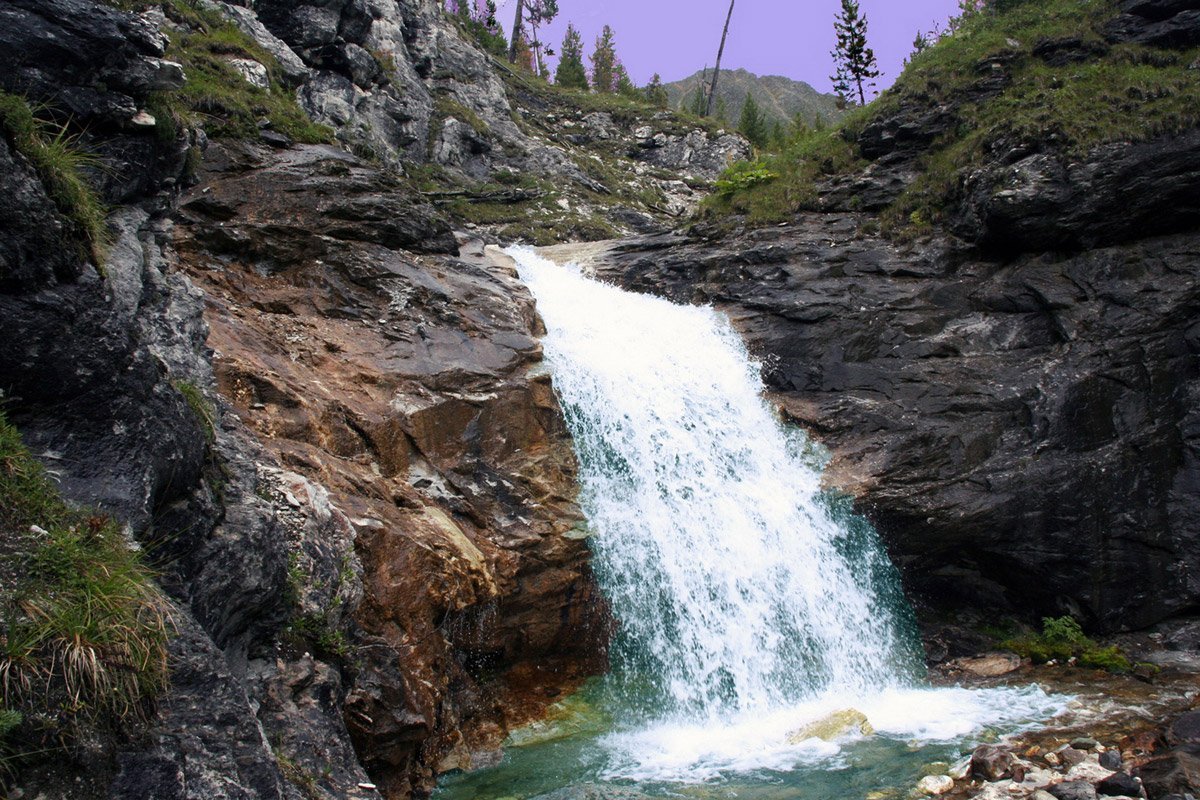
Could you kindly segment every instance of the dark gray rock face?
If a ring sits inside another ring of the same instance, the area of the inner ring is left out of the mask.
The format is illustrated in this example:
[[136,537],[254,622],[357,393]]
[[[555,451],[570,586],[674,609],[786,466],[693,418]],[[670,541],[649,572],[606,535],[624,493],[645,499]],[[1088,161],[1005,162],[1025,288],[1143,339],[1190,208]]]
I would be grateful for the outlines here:
[[1096,149],[1084,160],[1075,160],[1051,153],[1031,154],[1007,166],[985,167],[965,177],[962,199],[951,226],[958,235],[993,251],[1031,251],[1060,248],[1092,247],[1142,236],[1188,229],[1200,219],[1200,130],[1139,144],[1115,144]]
[[604,276],[634,290],[657,293],[682,302],[709,302],[725,310],[764,364],[765,379],[785,411],[835,452],[829,481],[858,495],[917,594],[941,602],[1081,613],[1104,628],[1137,627],[1195,604],[1200,588],[1197,494],[1200,490],[1197,317],[1200,312],[1200,282],[1193,268],[1198,250],[1194,235],[1177,235],[1068,255],[1026,255],[1007,261],[989,260],[945,238],[902,249],[863,231],[867,216],[829,214],[804,216],[789,228],[760,231],[728,240],[645,239],[613,252],[599,268]]

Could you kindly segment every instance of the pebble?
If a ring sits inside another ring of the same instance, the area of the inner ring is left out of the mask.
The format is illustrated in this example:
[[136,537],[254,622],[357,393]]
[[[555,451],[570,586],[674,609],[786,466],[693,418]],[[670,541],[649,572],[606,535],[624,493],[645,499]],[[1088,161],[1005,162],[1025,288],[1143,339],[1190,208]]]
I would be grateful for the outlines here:
[[1096,800],[1097,796],[1095,789],[1092,784],[1086,781],[1065,781],[1049,788],[1049,793],[1059,800]]
[[1113,770],[1119,770],[1123,764],[1120,752],[1115,749],[1110,749],[1101,754],[1099,758],[1099,762],[1102,767]]
[[1079,737],[1074,739],[1070,742],[1070,746],[1073,748],[1086,751],[1095,749],[1099,746],[1099,742],[1093,738],[1089,737]]

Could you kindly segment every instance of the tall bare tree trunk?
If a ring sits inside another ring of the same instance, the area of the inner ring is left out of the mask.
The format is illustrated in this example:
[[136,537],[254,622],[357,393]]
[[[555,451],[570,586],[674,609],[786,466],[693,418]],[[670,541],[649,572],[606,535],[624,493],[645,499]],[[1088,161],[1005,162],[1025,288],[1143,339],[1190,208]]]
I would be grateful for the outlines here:
[[707,100],[705,115],[706,117],[711,116],[715,100],[722,56],[731,19],[734,7],[735,0],[731,0],[720,43],[713,77]]
[[515,64],[518,40],[522,28],[524,4],[525,0],[517,0],[516,5],[515,20],[513,26],[508,55],[509,64]]

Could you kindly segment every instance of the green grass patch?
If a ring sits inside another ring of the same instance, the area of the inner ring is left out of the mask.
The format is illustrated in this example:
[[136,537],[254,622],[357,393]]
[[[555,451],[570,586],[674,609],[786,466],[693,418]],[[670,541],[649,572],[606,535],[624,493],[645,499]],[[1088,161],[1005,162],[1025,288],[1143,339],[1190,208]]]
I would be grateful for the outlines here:
[[1085,635],[1078,622],[1069,616],[1054,618],[1043,618],[1043,628],[1040,634],[1029,634],[1008,639],[1002,643],[1003,646],[1037,663],[1053,661],[1067,661],[1074,657],[1080,666],[1105,670],[1110,672],[1125,673],[1132,670],[1131,663],[1117,646],[1102,647]]
[[[160,93],[151,99],[161,125],[164,116],[202,126],[211,137],[254,140],[259,135],[259,119],[269,119],[271,129],[302,143],[326,143],[334,140],[331,128],[312,122],[299,107],[293,92],[286,88],[280,67],[274,57],[218,12],[195,5],[189,0],[163,0],[160,5],[179,30],[172,33],[166,57],[184,65],[187,81],[180,89]],[[249,84],[229,62],[230,58],[251,58],[267,67],[270,86],[266,89]]]
[[69,133],[68,127],[38,116],[34,106],[21,96],[0,92],[0,126],[11,145],[34,166],[47,192],[61,213],[71,221],[81,246],[81,255],[90,255],[99,266],[112,239],[106,223],[107,209],[85,175],[85,169],[100,167],[99,159],[82,148],[78,136]]
[[167,602],[137,551],[131,549],[119,525],[109,518],[67,506],[40,464],[25,450],[17,432],[0,414],[0,581],[0,696],[4,708],[21,714],[26,724],[51,730],[64,743],[83,725],[118,724],[144,715],[150,703],[167,684],[167,644],[172,628]]

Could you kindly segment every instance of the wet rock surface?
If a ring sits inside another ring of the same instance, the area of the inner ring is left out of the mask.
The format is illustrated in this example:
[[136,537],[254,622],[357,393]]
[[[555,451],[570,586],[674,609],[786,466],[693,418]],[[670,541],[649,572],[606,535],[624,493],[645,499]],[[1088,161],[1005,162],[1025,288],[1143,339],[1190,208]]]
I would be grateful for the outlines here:
[[510,262],[476,244],[460,258],[402,253],[382,243],[374,221],[388,219],[396,196],[378,187],[339,202],[357,209],[345,219],[296,221],[296,209],[319,204],[330,175],[352,187],[370,182],[371,167],[327,148],[301,148],[279,155],[264,149],[233,149],[213,154],[199,186],[183,200],[175,241],[184,270],[205,294],[217,385],[242,420],[284,469],[328,490],[324,502],[339,512],[362,569],[362,600],[315,602],[310,615],[343,608],[352,619],[348,626],[322,616],[333,630],[347,630],[355,668],[344,685],[344,721],[363,763],[385,791],[396,796],[423,787],[440,763],[468,766],[498,744],[508,723],[535,711],[596,666],[607,628],[588,567],[574,495],[575,462],[537,343],[540,321]]
[[764,376],[786,416],[806,427],[834,452],[828,481],[858,496],[918,597],[996,607],[1077,610],[1093,624],[1112,629],[1150,624],[1192,604],[1197,596],[1195,413],[1197,351],[1192,334],[1200,288],[1189,266],[1198,250],[1194,234],[1162,237],[1070,255],[1051,253],[995,261],[948,238],[902,248],[868,234],[863,214],[802,216],[794,225],[716,241],[667,237],[630,242],[597,261],[600,274],[632,290],[658,293],[680,302],[709,302],[726,311],[764,365]]

